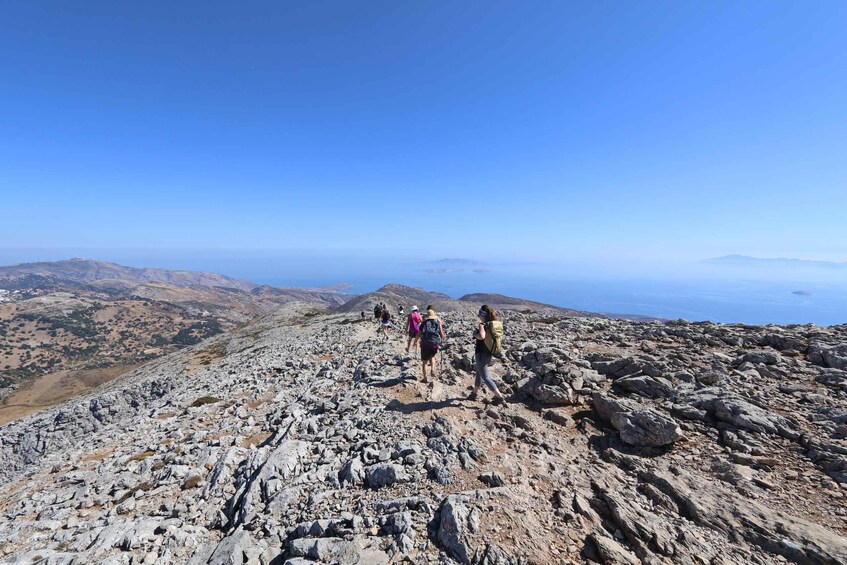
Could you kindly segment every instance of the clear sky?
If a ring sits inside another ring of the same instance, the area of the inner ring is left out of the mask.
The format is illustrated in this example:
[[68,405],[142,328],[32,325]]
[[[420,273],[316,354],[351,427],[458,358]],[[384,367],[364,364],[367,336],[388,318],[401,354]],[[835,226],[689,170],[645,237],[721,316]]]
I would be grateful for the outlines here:
[[529,258],[701,258],[732,253],[847,261],[847,2],[682,2],[395,2],[56,2],[4,0],[0,5],[0,186],[3,213],[0,246],[247,249],[347,249],[436,255]]

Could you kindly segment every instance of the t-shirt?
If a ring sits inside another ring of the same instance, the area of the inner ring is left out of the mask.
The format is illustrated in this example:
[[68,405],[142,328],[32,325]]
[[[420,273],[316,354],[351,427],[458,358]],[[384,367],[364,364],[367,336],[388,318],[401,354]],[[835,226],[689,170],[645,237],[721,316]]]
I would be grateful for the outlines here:
[[417,312],[412,312],[409,317],[409,330],[416,333],[420,331],[420,327],[422,320],[421,315]]

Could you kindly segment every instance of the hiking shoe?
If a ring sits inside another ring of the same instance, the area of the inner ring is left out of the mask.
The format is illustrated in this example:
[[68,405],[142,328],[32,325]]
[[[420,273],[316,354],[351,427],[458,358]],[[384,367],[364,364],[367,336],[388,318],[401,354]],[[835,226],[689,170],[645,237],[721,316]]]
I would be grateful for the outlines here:
[[478,396],[476,392],[472,392],[472,393],[468,395],[467,400],[471,401],[475,401],[476,400]]

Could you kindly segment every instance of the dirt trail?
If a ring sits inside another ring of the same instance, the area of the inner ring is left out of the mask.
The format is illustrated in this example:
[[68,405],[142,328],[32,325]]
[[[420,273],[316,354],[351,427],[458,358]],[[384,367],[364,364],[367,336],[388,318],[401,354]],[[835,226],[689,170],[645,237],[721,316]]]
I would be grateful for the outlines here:
[[[584,543],[567,535],[572,532],[557,514],[552,494],[576,477],[563,471],[587,449],[573,440],[577,435],[573,426],[564,427],[543,418],[543,414],[514,399],[508,399],[505,405],[495,407],[488,402],[494,397],[483,385],[476,401],[467,400],[474,383],[474,374],[451,367],[444,352],[438,354],[434,379],[428,373],[428,383],[421,382],[421,362],[418,350],[405,351],[406,338],[394,332],[384,344],[386,355],[407,367],[405,372],[415,375],[415,380],[400,380],[396,385],[380,389],[420,425],[431,423],[438,416],[446,418],[462,437],[469,438],[484,451],[488,458],[487,464],[468,471],[447,487],[452,493],[489,488],[478,477],[485,472],[500,472],[509,488],[511,501],[490,505],[480,535],[504,548],[520,547],[540,531],[550,532],[548,547],[533,547],[530,553],[537,557],[537,563],[561,563],[580,562],[578,555]],[[374,339],[375,325],[358,328],[357,337],[364,340]],[[567,407],[558,412],[572,421],[573,414],[585,408]],[[490,369],[496,383],[503,383],[496,365]]]

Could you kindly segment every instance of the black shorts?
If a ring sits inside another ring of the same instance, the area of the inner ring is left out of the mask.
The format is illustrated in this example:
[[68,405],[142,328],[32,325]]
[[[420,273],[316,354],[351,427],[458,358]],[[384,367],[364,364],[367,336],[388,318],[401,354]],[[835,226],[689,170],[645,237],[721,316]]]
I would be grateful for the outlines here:
[[426,362],[432,359],[436,355],[438,351],[437,347],[434,348],[426,345],[421,345],[421,357],[422,361]]

